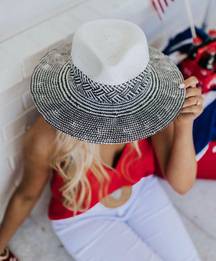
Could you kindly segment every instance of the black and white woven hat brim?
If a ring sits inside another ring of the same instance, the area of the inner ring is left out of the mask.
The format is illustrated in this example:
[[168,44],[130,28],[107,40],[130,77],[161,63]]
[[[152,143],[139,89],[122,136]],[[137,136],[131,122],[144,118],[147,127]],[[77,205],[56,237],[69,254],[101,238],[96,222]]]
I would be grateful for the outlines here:
[[72,136],[76,139],[92,143],[126,143],[145,138],[153,135],[167,126],[179,113],[185,98],[185,90],[178,87],[183,81],[182,75],[177,67],[169,58],[153,47],[149,47],[150,60],[146,69],[139,75],[135,78],[120,85],[105,85],[91,80],[76,67],[71,61],[70,50],[52,50],[44,56],[34,70],[32,75],[30,88],[33,100],[38,110],[46,121],[57,129]]

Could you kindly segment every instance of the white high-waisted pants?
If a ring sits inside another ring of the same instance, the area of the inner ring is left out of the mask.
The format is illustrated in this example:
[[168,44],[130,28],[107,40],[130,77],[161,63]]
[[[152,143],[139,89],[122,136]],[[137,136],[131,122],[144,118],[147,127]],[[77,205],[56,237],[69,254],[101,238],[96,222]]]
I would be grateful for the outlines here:
[[201,260],[189,235],[175,208],[172,204],[167,194],[158,181],[159,177],[153,175],[142,178],[139,182],[133,185],[131,198],[122,206],[115,208],[107,208],[99,202],[87,211],[75,217],[64,219],[51,221],[54,230],[66,249],[73,258],[78,261],[175,261],[199,261]]

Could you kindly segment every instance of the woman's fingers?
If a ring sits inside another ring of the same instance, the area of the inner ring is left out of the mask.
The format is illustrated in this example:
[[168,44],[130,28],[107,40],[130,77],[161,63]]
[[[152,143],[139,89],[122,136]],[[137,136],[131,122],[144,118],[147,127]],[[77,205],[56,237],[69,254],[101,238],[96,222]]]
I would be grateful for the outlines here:
[[185,100],[185,101],[182,107],[183,108],[190,106],[202,104],[204,100],[203,96],[199,95],[201,96],[193,96],[189,97],[186,99]]
[[194,76],[190,76],[192,77],[187,78],[181,86],[182,87],[186,88],[186,98],[188,98],[194,96],[199,96],[202,94],[202,90],[201,87],[197,87],[198,82],[199,83],[198,79]]
[[186,89],[186,97],[183,105],[181,111],[183,113],[199,113],[202,109],[203,100],[202,91],[201,87],[196,87],[198,83],[198,79],[196,77],[192,76],[184,81],[184,82]]
[[188,87],[186,90],[186,98],[194,96],[198,96],[202,94],[202,92],[201,87],[193,88],[195,87]]
[[199,82],[197,78],[194,76],[192,76],[188,78],[184,81],[184,84],[186,88],[191,87],[196,87],[196,86]]
[[179,114],[178,119],[192,120],[193,119],[202,113],[203,109],[203,103],[204,99],[202,95],[202,91],[201,87],[197,87],[197,85],[199,82],[197,78],[193,76],[185,80],[183,84],[180,84],[179,88],[183,88],[184,87],[186,91],[185,100],[183,106],[182,105],[180,116]]
[[203,109],[202,105],[191,105],[193,106],[186,107],[181,109],[181,113],[196,113],[194,114],[201,112]]

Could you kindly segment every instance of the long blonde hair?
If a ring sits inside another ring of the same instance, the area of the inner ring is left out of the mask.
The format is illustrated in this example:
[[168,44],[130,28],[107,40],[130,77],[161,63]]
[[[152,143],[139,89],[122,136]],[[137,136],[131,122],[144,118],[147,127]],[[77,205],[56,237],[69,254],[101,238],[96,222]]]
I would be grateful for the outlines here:
[[[54,150],[51,157],[50,163],[50,167],[58,171],[59,175],[63,178],[64,184],[61,189],[63,198],[63,204],[69,209],[73,211],[76,216],[78,210],[82,212],[87,210],[91,201],[91,189],[89,181],[86,174],[89,169],[91,170],[93,174],[96,178],[100,185],[100,188],[98,192],[99,200],[107,194],[108,186],[110,181],[110,177],[103,164],[114,171],[116,170],[107,165],[102,161],[101,156],[99,152],[99,144],[83,142],[79,140],[75,139],[71,136],[58,130],[57,129],[56,135],[54,142],[55,143]],[[141,151],[138,144],[138,140],[131,143],[129,153],[125,156],[128,156],[134,148],[138,154],[138,158],[141,157]],[[127,173],[127,168],[130,162],[126,161],[127,157],[123,158],[124,162],[127,162],[127,166],[124,164],[120,164],[125,168],[122,172],[125,177],[129,180],[133,180]],[[84,206],[84,202],[87,204]]]

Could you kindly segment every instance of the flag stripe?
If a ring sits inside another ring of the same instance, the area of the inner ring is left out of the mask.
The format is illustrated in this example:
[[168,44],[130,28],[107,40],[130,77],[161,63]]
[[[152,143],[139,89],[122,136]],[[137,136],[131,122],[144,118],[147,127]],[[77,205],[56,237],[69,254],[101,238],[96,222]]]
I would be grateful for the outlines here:
[[[165,11],[168,7],[169,5],[169,1],[167,0],[151,0],[152,5],[160,19],[162,19],[163,14],[164,16]],[[172,2],[174,2],[174,0],[169,0]]]

